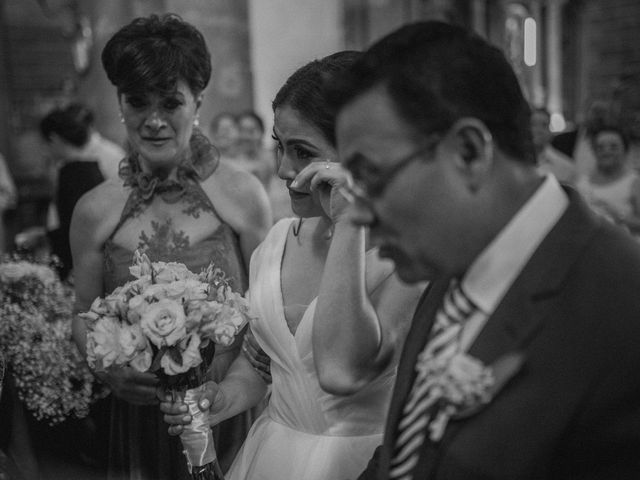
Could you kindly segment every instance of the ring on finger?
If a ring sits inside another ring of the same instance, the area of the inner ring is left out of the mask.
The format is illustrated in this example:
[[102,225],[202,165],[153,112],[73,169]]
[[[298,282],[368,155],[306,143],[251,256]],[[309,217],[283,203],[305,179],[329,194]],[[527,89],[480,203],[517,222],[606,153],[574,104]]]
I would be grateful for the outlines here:
[[331,163],[332,162],[328,159],[326,160],[325,169],[330,169]]

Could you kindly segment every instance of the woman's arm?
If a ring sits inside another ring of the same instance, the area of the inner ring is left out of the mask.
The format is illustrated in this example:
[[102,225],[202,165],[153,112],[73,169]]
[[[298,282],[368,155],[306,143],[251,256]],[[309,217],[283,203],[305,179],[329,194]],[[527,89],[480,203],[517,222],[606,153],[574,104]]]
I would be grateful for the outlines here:
[[223,221],[230,225],[239,238],[244,263],[248,266],[254,249],[261,243],[272,225],[272,215],[269,200],[265,189],[258,179],[252,174],[235,168],[225,163],[220,163],[216,171],[207,181],[205,187]]
[[368,269],[365,263],[365,232],[363,228],[355,225],[345,215],[347,203],[340,190],[351,183],[350,175],[337,163],[314,162],[303,169],[294,180],[299,184],[308,182],[312,190],[319,189],[324,210],[333,223],[334,230],[321,281],[313,325],[312,336],[315,366],[321,387],[329,393],[338,394],[350,394],[362,388],[388,366],[403,341],[423,286],[402,286],[393,274],[393,267],[390,262],[372,261]]
[[[117,207],[122,201],[122,189],[119,185],[102,184],[82,197],[74,209],[70,230],[70,242],[74,267],[76,302],[74,307],[75,315],[72,321],[72,332],[74,340],[82,355],[86,358],[86,338],[87,330],[85,322],[77,314],[89,310],[94,299],[103,295],[103,246],[105,241],[116,226],[120,211]],[[128,367],[110,369],[105,372],[94,372],[95,376],[108,385],[116,396],[130,403],[143,405],[157,403],[156,394],[157,378],[152,373],[140,373]],[[105,205],[109,205],[112,209],[105,215]]]
[[95,298],[103,295],[103,238],[101,221],[105,203],[102,194],[91,191],[79,200],[74,210],[71,221],[69,238],[74,268],[74,280],[76,296],[74,308],[75,314],[72,325],[73,338],[83,356],[86,356],[86,326],[84,320],[76,314],[88,311]]
[[407,286],[400,283],[390,262],[372,261],[372,272],[367,276],[365,261],[365,234],[362,228],[354,225],[347,220],[336,222],[332,241],[321,283],[313,326],[313,343],[315,364],[321,386],[326,391],[336,394],[351,394],[363,387],[386,368],[402,345],[424,285]]

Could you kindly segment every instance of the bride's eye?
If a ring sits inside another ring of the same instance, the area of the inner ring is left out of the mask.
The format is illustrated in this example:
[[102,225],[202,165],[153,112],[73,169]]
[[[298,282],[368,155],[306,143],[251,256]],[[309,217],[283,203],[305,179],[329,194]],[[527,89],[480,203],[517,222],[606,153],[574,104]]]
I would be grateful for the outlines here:
[[299,160],[308,160],[313,157],[313,153],[307,149],[303,147],[299,146],[295,146],[294,149],[296,156]]
[[283,151],[283,146],[278,137],[272,134],[271,137],[275,142],[276,144],[276,151],[279,156]]

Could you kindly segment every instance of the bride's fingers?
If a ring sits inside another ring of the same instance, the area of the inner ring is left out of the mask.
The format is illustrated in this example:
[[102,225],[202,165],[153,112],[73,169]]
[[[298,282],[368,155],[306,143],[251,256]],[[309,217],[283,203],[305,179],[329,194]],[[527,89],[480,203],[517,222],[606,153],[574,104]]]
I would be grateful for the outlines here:
[[314,190],[323,183],[327,184],[331,187],[338,187],[349,184],[350,180],[349,173],[338,164],[330,164],[330,169],[320,169],[312,178],[310,182],[310,191]]
[[218,384],[212,381],[207,381],[203,392],[198,401],[198,406],[202,411],[206,411],[210,409],[215,410],[217,400],[222,400],[219,396],[220,392],[220,388]]
[[294,188],[300,188],[309,182],[317,173],[323,169],[327,169],[328,165],[330,169],[333,162],[321,161],[316,161],[310,163],[299,172],[294,180],[291,185]]

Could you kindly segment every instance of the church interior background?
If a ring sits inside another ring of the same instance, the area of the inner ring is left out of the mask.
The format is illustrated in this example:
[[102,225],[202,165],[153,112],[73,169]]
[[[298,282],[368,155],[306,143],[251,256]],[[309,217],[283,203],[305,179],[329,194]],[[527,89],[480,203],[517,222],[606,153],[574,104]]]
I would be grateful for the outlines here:
[[636,146],[640,141],[640,2],[634,0],[201,0],[0,0],[0,152],[4,155],[20,191],[17,209],[8,212],[9,235],[41,222],[52,192],[37,133],[37,120],[53,106],[75,99],[87,103],[96,113],[96,126],[103,135],[117,142],[124,141],[124,131],[118,119],[115,92],[100,66],[100,51],[111,34],[133,18],[154,13],[175,12],[198,27],[206,37],[212,56],[213,76],[200,114],[206,123],[218,112],[254,109],[264,118],[270,132],[270,101],[280,85],[293,70],[308,61],[342,49],[362,49],[386,33],[407,22],[435,17],[470,27],[503,49],[513,65],[532,105],[546,107],[552,114],[552,128],[558,132],[579,122],[588,103],[596,99],[608,101],[613,115],[628,126]]

